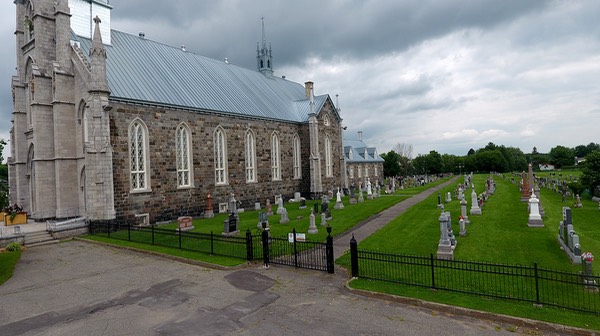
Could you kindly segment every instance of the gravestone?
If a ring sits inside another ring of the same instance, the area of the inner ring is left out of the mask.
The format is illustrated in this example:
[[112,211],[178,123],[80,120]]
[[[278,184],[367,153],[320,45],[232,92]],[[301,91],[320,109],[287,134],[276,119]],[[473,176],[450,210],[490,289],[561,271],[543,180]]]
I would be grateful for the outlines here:
[[437,257],[438,259],[453,260],[453,254],[454,250],[451,243],[449,236],[448,225],[448,218],[445,212],[442,212],[439,217],[440,229],[440,239],[438,244]]
[[524,172],[522,172],[521,176],[522,180],[521,185],[521,201],[524,202],[528,202],[530,197],[529,190],[529,186],[527,180],[526,173]]
[[294,195],[294,201],[296,202],[300,202],[302,198],[301,195],[301,193],[299,192],[295,192]]
[[261,210],[261,205],[259,201],[257,200],[255,203],[255,211],[257,211]]
[[437,207],[440,208],[442,207],[441,197],[441,193],[439,191],[437,196],[438,202]]
[[206,199],[206,204],[204,214],[204,218],[213,218],[214,216],[212,201],[212,197],[210,193],[208,193]]
[[280,209],[282,209],[280,212],[280,219],[279,223],[281,224],[285,224],[289,222],[289,220],[288,213],[286,208],[282,206]]
[[560,221],[559,228],[558,241],[561,248],[568,256],[572,263],[577,264],[581,263],[581,248],[579,240],[579,236],[575,232],[573,226],[571,214],[571,209],[568,207],[562,207],[563,219],[564,220]]
[[464,198],[460,201],[461,209],[461,216],[465,223],[466,225],[470,224],[470,221],[467,215],[467,210],[466,205],[467,207],[467,202]]
[[352,204],[356,204],[357,202],[356,196],[355,194],[355,190],[354,186],[351,186],[350,189],[350,196],[349,203]]
[[529,208],[530,214],[529,212],[528,226],[531,227],[544,227],[544,225],[541,216],[539,212],[539,202],[535,194],[532,191],[531,196],[529,202]]
[[344,206],[342,202],[340,190],[338,188],[338,191],[336,197],[336,203],[334,207],[334,209],[343,209],[344,207]]
[[178,230],[181,231],[188,231],[194,229],[194,227],[192,224],[192,217],[190,216],[180,216],[182,217],[178,217]]
[[367,178],[367,199],[371,200],[373,199],[372,184],[371,186],[370,178]]
[[299,209],[306,209],[307,205],[306,207],[306,199],[302,198],[300,201],[300,205]]
[[359,189],[359,192],[358,203],[360,203],[364,202],[363,192],[362,189]]
[[[258,221],[257,228],[269,227],[268,226],[268,216],[266,212],[259,212],[258,217]],[[264,224],[266,225],[263,225]]]
[[575,207],[577,208],[581,208],[583,207],[579,193],[578,195],[577,193],[576,198]]
[[267,199],[266,202],[266,212],[268,216],[272,216],[273,215],[272,206],[270,202],[270,199]]
[[235,213],[231,212],[231,214],[224,221],[224,230],[222,233],[223,236],[235,236],[239,234],[239,232],[238,227],[237,229],[239,219],[238,218]]
[[314,203],[313,207],[314,209],[314,211],[312,211],[316,214],[319,213],[319,205],[318,203]]
[[328,204],[329,203],[325,202],[325,198],[321,204],[321,213],[323,213],[327,211],[328,209]]
[[474,189],[474,185],[473,184],[472,189],[471,197],[472,205],[470,210],[470,214],[473,215],[481,215],[482,213],[481,209],[479,206],[479,201],[477,197],[477,195]]
[[309,226],[308,233],[310,234],[314,234],[318,233],[318,229],[316,225],[315,216],[314,212],[311,208],[311,212],[309,216]]
[[466,224],[463,218],[460,218],[459,221],[460,230],[459,234],[462,238],[463,237],[467,235]]
[[450,203],[452,200],[451,193],[449,192],[447,192],[446,197],[446,203]]
[[320,225],[322,226],[326,226],[327,224],[327,215],[324,211],[322,214],[321,212],[321,221]]
[[276,196],[277,202],[277,208],[276,213],[280,215],[285,211],[285,208],[283,206],[283,199],[280,195],[278,198]]
[[332,220],[331,210],[328,207],[325,212],[327,220]]

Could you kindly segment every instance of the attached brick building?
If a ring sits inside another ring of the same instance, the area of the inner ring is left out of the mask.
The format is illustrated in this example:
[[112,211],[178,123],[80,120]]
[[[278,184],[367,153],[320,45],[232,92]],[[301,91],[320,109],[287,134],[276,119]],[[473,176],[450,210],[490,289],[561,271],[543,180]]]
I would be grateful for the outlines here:
[[119,219],[130,221],[142,215],[152,222],[171,219],[181,214],[199,215],[205,210],[207,194],[211,194],[215,205],[226,201],[232,192],[245,207],[279,194],[289,197],[298,191],[307,197],[316,197],[329,190],[345,187],[346,173],[340,115],[328,94],[315,96],[312,81],[302,85],[273,75],[272,53],[265,40],[257,48],[257,70],[251,70],[147,39],[143,34],[133,35],[109,29],[111,8],[107,0],[16,0],[17,73],[12,80],[14,106],[9,165],[10,202],[22,205],[35,220],[83,217],[94,222]]

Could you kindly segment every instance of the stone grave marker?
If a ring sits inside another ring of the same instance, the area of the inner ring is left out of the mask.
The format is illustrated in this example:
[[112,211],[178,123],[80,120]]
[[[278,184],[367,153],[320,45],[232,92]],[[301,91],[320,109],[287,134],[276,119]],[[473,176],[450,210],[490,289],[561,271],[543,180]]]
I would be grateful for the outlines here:
[[308,233],[310,234],[314,234],[318,233],[318,229],[316,225],[314,210],[313,212],[312,208],[309,217],[309,226]]
[[237,229],[239,219],[238,218],[235,213],[231,212],[229,216],[224,221],[224,230],[222,234],[224,236],[235,236],[239,234],[239,232],[238,227]]

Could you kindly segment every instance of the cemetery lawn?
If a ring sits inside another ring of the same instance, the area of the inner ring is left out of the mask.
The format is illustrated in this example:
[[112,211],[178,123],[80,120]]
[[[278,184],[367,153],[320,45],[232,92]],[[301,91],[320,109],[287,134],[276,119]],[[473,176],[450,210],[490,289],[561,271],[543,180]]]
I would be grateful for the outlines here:
[[[327,222],[332,228],[332,236],[339,235],[384,210],[416,194],[447,181],[447,178],[422,186],[398,190],[394,195],[384,195],[378,198],[353,205],[349,205],[349,196],[343,197],[344,209],[334,209],[335,197],[329,204],[333,219]],[[146,244],[137,242],[133,242],[100,236],[88,235],[82,238],[127,247],[131,247],[225,266],[236,266],[247,262],[242,259],[211,255],[204,253],[181,250],[173,248],[151,245],[150,241]],[[308,232],[310,208],[321,201],[306,200],[307,209],[299,209],[299,203],[286,203],[285,206],[288,212],[289,222],[285,224],[279,224],[280,216],[275,213],[278,206],[273,205],[274,215],[269,217],[270,234],[275,237],[286,237],[295,228],[298,233],[304,233]],[[202,218],[194,219],[193,223],[194,229],[190,232],[221,234],[227,214],[223,213],[207,219]],[[261,234],[261,229],[257,228],[259,212],[253,210],[239,213],[240,221],[237,226],[241,237],[249,229],[253,235]],[[307,240],[325,242],[327,235],[325,228],[320,225],[321,216],[317,213],[315,217],[319,233],[307,235]],[[178,222],[171,223],[159,225],[160,229],[170,229],[175,230]]]
[[[583,199],[583,208],[575,209],[569,202],[563,204],[560,195],[547,189],[541,189],[541,197],[545,214],[543,228],[531,228],[527,227],[528,215],[526,202],[520,202],[520,194],[518,186],[511,183],[511,175],[506,174],[506,179],[495,175],[496,191],[482,208],[482,216],[469,215],[471,224],[467,226],[468,233],[466,237],[459,237],[458,218],[460,214],[460,205],[453,192],[457,184],[451,185],[441,190],[442,202],[446,192],[451,191],[453,201],[445,205],[445,210],[451,212],[453,229],[458,243],[454,255],[455,260],[468,260],[503,264],[532,266],[536,261],[539,268],[571,272],[581,271],[581,265],[572,265],[564,252],[560,249],[557,239],[559,222],[562,218],[562,206],[571,206],[574,229],[579,235],[583,252],[590,251],[596,256],[600,256],[600,232],[597,228],[600,223],[600,212],[597,204],[588,199]],[[440,211],[437,207],[437,194],[433,194],[422,202],[412,207],[389,224],[358,244],[358,249],[401,254],[428,256],[432,253],[436,255],[439,238],[439,217]],[[526,317],[589,328],[600,329],[600,321],[592,327],[590,314],[568,313],[574,316],[581,316],[580,321],[575,317],[567,319],[558,318],[565,310],[548,308],[532,309],[531,305],[505,301],[498,299],[490,300],[463,294],[437,292],[404,285],[394,285],[359,279],[351,282],[349,286],[376,291],[402,295],[500,313]],[[489,175],[474,175],[474,183],[478,194],[484,191],[484,184]],[[350,268],[349,253],[337,259],[337,263]],[[465,193],[468,202],[467,209],[468,214],[471,205],[470,190]]]
[[14,270],[16,264],[20,258],[21,254],[21,251],[17,251],[11,252],[5,251],[0,253],[0,286],[5,282],[12,277]]

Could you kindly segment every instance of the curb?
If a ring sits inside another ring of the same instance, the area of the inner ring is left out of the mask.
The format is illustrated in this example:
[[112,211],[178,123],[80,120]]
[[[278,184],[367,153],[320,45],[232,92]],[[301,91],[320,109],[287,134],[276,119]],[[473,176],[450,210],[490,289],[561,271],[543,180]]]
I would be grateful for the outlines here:
[[455,315],[494,322],[509,324],[522,328],[551,332],[561,334],[581,336],[599,336],[600,332],[581,328],[562,325],[549,322],[535,320],[475,310],[473,309],[455,306],[413,298],[352,288],[349,285],[353,278],[346,281],[345,287],[348,291],[355,294],[370,298],[389,301]]

